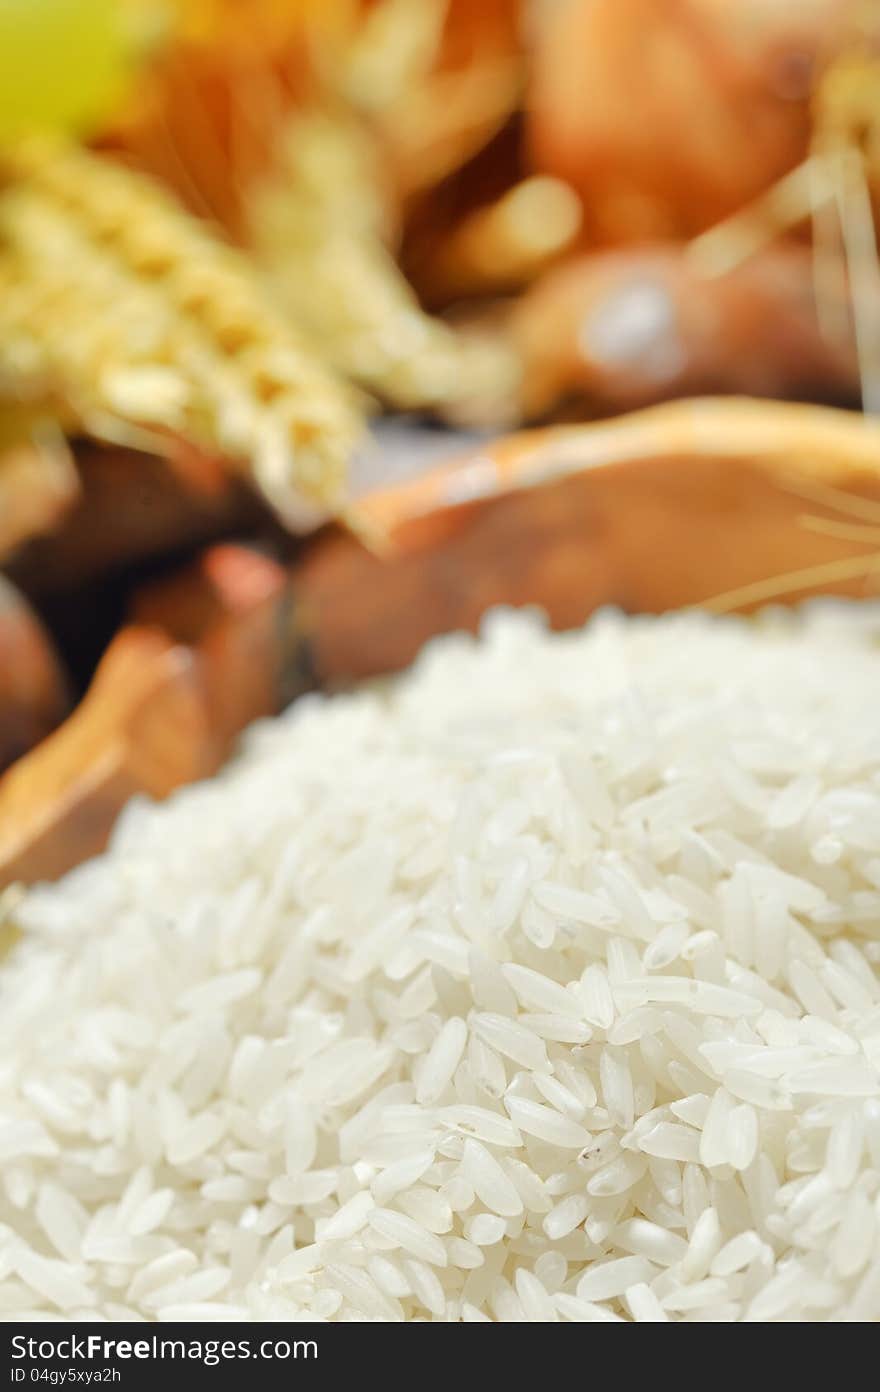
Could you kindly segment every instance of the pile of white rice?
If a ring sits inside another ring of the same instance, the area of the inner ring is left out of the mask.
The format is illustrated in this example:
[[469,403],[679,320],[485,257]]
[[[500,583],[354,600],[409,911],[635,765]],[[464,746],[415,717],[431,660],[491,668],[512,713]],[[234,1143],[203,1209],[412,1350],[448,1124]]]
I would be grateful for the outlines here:
[[852,607],[750,624],[688,616],[633,621],[602,614],[582,633],[550,637],[531,616],[493,614],[481,639],[442,639],[390,690],[302,700],[283,719],[254,729],[233,769],[161,807],[131,807],[107,856],[26,899],[16,916],[23,935],[0,966],[0,1314],[5,1318],[603,1321],[869,1320],[880,1317],[880,670],[877,612]]

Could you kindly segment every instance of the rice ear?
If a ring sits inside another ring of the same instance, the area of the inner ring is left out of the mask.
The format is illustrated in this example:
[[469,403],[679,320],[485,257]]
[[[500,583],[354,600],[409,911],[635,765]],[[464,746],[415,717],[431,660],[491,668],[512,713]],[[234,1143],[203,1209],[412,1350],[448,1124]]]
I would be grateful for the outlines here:
[[338,509],[344,499],[347,467],[361,428],[360,414],[348,394],[299,341],[292,326],[273,309],[268,294],[241,254],[221,241],[147,179],[82,148],[26,146],[6,161],[7,182],[0,197],[0,231],[3,241],[0,369],[7,393],[58,400],[76,425],[99,438],[118,439],[132,427],[140,444],[147,429],[154,445],[176,434],[224,456],[250,478],[291,526],[309,525],[319,511]]
[[328,112],[314,112],[291,119],[275,173],[254,189],[249,211],[249,244],[289,313],[307,334],[316,352],[339,372],[385,402],[402,409],[429,409],[466,418],[478,415],[484,402],[512,400],[520,366],[517,354],[498,336],[467,336],[424,312],[392,253],[393,211],[383,182],[379,147],[366,129],[350,117]]

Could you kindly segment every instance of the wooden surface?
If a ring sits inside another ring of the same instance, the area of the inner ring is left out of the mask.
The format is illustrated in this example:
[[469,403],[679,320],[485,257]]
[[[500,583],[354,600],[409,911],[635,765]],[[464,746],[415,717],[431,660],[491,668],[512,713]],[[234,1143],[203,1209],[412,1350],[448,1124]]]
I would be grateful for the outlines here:
[[333,687],[401,669],[435,633],[475,628],[486,609],[496,604],[539,604],[559,629],[579,624],[600,604],[654,612],[719,599],[744,608],[759,601],[762,582],[811,569],[781,597],[818,592],[870,594],[880,566],[875,536],[846,533],[849,510],[874,511],[880,536],[880,424],[832,410],[706,401],[646,411],[608,424],[533,432],[477,447],[457,461],[367,495],[353,509],[352,522],[382,550],[370,549],[352,533],[332,526],[313,538],[287,567],[251,548],[213,545],[192,566],[146,588],[135,602],[131,624],[114,639],[82,704],[63,726],[0,778],[0,883],[54,876],[101,848],[125,799],[138,791],[157,798],[221,765],[243,725],[276,709],[309,684]]
[[216,546],[177,576],[144,589],[131,622],[117,634],[102,660],[86,696],[65,724],[0,778],[0,886],[21,879],[51,878],[103,849],[121,808],[136,793],[160,799],[177,787],[215,772],[228,756],[235,738],[245,725],[280,708],[290,694],[284,684],[290,675],[278,637],[287,608],[289,575],[267,557],[242,547]]
[[38,597],[71,589],[116,570],[188,546],[204,544],[235,527],[244,528],[265,520],[266,512],[238,481],[232,478],[210,457],[189,451],[173,461],[132,449],[84,443],[77,444],[75,455],[80,492],[56,525],[18,549],[5,568],[12,579],[30,594]]
[[38,743],[62,720],[69,707],[69,691],[65,673],[49,636],[24,598],[11,584],[0,576],[0,771]]
[[29,438],[7,439],[0,419],[0,562],[5,562],[28,538],[54,529],[74,506],[79,492],[79,481],[72,457],[64,441],[54,437],[40,444]]
[[[541,418],[561,409],[579,417],[624,411],[673,398],[715,393],[736,393],[855,406],[859,399],[858,359],[852,327],[835,339],[822,330],[815,303],[813,251],[807,245],[768,246],[725,274],[708,274],[695,255],[680,245],[661,245],[594,253],[552,270],[519,300],[511,317],[511,331],[524,360],[523,409],[529,419]],[[836,267],[824,291],[826,312],[837,323],[849,324],[849,292],[843,267]]]
[[13,765],[0,782],[0,884],[54,877],[103,848],[119,811],[133,794],[164,797],[175,787],[213,771],[201,683],[191,651],[154,631],[131,628],[123,630],[109,647],[86,697],[68,720],[33,751]]
[[[650,612],[710,602],[744,587],[806,569],[866,559],[863,572],[780,591],[782,600],[818,591],[859,596],[872,593],[871,544],[810,530],[809,515],[834,520],[833,510],[800,490],[832,487],[875,502],[878,522],[876,549],[880,553],[880,423],[862,431],[862,418],[820,410],[805,446],[793,429],[800,417],[774,416],[763,453],[755,446],[755,418],[743,419],[737,447],[735,412],[724,402],[717,417],[725,449],[708,450],[700,427],[688,448],[685,430],[670,430],[666,440],[632,416],[635,439],[605,437],[606,452],[595,449],[599,426],[535,432],[485,448],[423,479],[364,500],[359,519],[368,533],[385,536],[385,554],[372,553],[343,532],[330,532],[316,539],[296,568],[296,592],[304,625],[312,639],[314,668],[325,681],[353,680],[404,667],[435,632],[476,628],[485,609],[497,604],[540,605],[557,629],[579,625],[602,604]],[[468,491],[481,494],[467,503],[442,503]],[[681,419],[663,412],[657,426]],[[755,607],[745,595],[741,608]]]
[[221,543],[208,549],[193,563],[171,577],[146,587],[137,598],[132,613],[136,622],[154,626],[197,653],[216,763],[226,759],[239,732],[255,719],[275,713],[312,682],[311,673],[301,668],[306,649],[293,612],[292,572],[255,548]]

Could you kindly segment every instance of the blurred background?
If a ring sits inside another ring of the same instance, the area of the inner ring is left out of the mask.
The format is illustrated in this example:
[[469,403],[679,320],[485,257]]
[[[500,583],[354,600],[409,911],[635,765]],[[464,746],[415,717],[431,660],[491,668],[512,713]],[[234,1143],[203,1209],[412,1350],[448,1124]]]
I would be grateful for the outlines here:
[[877,570],[880,484],[880,265],[875,227],[880,189],[880,0],[42,0],[0,0],[0,770],[0,884],[56,873],[99,848],[129,794],[159,795],[219,767],[243,725],[313,684],[329,685],[402,667],[431,633],[474,624],[491,602],[541,602],[558,625],[579,622],[600,602],[650,610],[728,596],[728,608],[825,590],[870,594]]

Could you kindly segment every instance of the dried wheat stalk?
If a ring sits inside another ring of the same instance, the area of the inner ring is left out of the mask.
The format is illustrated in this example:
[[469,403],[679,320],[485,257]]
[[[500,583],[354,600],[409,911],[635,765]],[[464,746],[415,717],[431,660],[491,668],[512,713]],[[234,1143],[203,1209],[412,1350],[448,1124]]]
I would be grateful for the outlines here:
[[335,508],[341,501],[347,465],[359,433],[360,419],[345,391],[300,343],[243,257],[183,211],[151,181],[81,148],[31,147],[8,158],[0,212],[0,387],[9,395],[56,400],[82,428],[100,438],[132,438],[132,431],[172,432],[240,463],[279,511],[294,525],[307,523],[318,509]]

